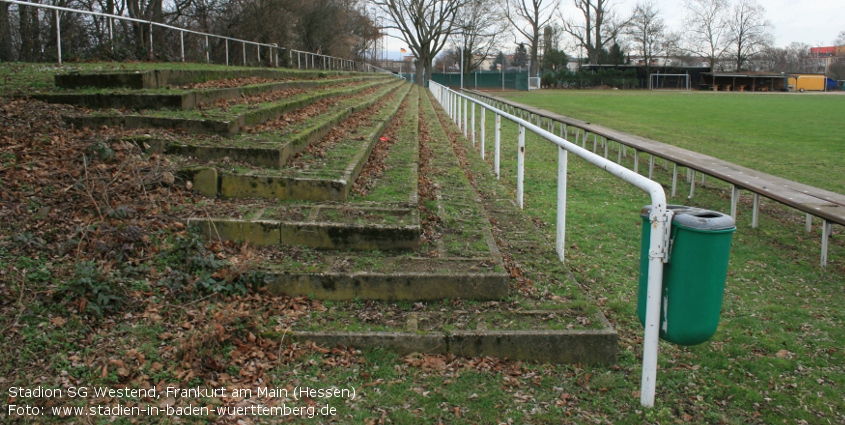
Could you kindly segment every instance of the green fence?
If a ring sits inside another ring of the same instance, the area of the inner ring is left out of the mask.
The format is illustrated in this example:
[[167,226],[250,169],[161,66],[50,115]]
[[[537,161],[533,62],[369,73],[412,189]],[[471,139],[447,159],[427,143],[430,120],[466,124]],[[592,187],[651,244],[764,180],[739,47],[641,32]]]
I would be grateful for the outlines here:
[[[504,80],[501,72],[479,72],[464,75],[464,87],[471,89],[496,89],[517,90],[528,91],[528,74],[525,72],[504,72]],[[461,77],[460,73],[433,73],[432,80],[442,85],[455,88],[460,87]]]

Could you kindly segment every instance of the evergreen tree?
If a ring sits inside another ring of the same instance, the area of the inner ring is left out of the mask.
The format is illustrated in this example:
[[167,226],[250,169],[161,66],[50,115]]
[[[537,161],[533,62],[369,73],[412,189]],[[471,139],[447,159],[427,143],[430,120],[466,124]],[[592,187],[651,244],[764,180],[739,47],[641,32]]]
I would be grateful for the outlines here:
[[519,43],[515,51],[513,58],[511,62],[511,67],[520,68],[524,68],[528,66],[528,54],[527,49],[524,43]]

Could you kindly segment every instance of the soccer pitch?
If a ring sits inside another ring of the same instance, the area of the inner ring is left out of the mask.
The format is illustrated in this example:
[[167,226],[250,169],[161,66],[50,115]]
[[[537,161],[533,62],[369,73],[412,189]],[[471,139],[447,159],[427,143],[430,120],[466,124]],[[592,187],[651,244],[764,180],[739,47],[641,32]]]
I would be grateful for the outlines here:
[[740,165],[799,182],[840,193],[845,193],[845,136],[845,96],[839,94],[769,93],[658,92],[653,91],[542,90],[529,92],[511,92],[500,95],[518,102],[538,107],[567,116],[702,153]]

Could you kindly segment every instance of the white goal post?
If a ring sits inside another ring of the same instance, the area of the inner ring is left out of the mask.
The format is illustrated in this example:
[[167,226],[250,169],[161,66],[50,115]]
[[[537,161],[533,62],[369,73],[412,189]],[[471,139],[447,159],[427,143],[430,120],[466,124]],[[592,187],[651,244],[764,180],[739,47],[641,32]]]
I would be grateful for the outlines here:
[[654,73],[649,76],[649,90],[691,90],[690,81],[690,74],[666,74]]
[[528,85],[528,89],[531,90],[540,89],[541,87],[541,78],[539,77],[529,77]]

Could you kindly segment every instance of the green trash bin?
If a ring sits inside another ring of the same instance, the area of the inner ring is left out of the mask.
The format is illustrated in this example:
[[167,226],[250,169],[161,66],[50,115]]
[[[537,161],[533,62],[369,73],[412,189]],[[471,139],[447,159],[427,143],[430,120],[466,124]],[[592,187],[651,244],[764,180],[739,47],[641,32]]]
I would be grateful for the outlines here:
[[[719,212],[678,205],[669,205],[668,209],[674,212],[671,228],[669,262],[664,264],[659,335],[661,339],[680,345],[696,345],[709,340],[716,332],[719,320],[727,272],[732,236],[736,229],[734,219],[730,216]],[[646,206],[641,213],[643,218],[638,305],[639,320],[644,326],[647,295],[648,257],[651,229],[649,218],[652,206]]]

